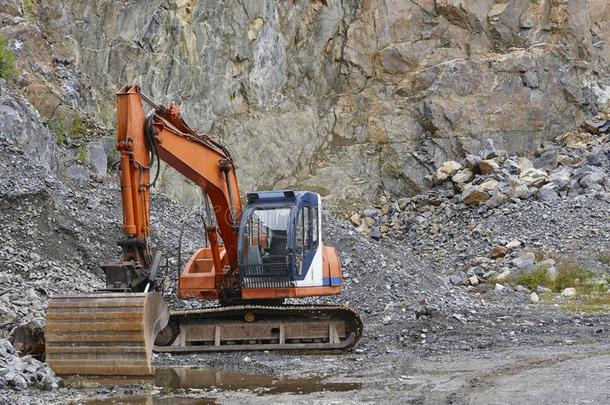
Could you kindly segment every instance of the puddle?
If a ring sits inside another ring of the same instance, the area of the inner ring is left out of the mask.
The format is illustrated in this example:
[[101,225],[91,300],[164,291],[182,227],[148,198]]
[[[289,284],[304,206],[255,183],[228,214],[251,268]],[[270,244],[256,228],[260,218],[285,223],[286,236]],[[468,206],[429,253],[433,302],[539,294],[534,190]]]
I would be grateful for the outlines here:
[[155,386],[188,389],[205,389],[216,388],[220,390],[232,390],[245,389],[262,394],[292,393],[299,394],[305,394],[323,391],[332,391],[336,392],[356,390],[360,388],[361,383],[325,382],[323,377],[317,376],[306,378],[277,377],[273,375],[257,374],[248,374],[224,372],[203,369],[187,368],[160,368],[155,371],[154,382]]
[[84,403],[90,405],[216,405],[217,403],[215,399],[211,398],[195,398],[171,396],[164,397],[162,398],[151,395],[144,395],[142,396],[133,396],[115,397],[104,399],[94,400],[90,400]]
[[[173,391],[183,389],[195,393],[199,391],[213,390],[222,391],[249,390],[256,395],[266,395],[286,393],[297,394],[307,394],[317,392],[339,392],[357,390],[361,388],[361,383],[335,382],[325,382],[325,378],[318,376],[303,378],[281,377],[273,375],[236,373],[184,367],[176,368],[157,368],[154,377],[149,379],[131,379],[115,378],[93,379],[69,379],[65,382],[70,386],[77,388],[89,388],[99,384],[104,385],[126,385],[131,384],[138,385],[147,384]],[[195,398],[171,396],[162,396],[150,395],[116,397],[100,400],[93,400],[85,403],[92,405],[119,404],[190,404],[215,404],[214,398]]]

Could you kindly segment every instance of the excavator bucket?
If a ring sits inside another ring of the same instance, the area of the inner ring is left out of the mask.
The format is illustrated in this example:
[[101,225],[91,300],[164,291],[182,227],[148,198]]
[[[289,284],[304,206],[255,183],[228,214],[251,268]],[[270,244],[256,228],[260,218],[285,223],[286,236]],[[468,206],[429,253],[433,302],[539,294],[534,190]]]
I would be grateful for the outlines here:
[[167,325],[169,314],[165,303],[159,293],[117,293],[109,292],[55,297],[49,301],[45,331],[46,347],[46,360],[50,367],[59,375],[132,376],[152,376],[154,372],[151,362],[153,344],[157,333]]

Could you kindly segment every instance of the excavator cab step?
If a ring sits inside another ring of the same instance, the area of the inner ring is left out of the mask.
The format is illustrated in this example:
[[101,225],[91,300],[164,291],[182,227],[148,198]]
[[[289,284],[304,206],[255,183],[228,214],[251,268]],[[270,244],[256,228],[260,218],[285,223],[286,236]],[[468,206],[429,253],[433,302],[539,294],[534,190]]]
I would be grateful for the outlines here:
[[105,376],[109,375],[144,376],[153,375],[154,369],[151,363],[153,343],[159,331],[167,325],[169,314],[165,303],[159,293],[126,293],[100,292],[83,295],[65,296],[54,297],[49,301],[45,331],[46,347],[46,360],[50,367],[59,375],[86,375]]

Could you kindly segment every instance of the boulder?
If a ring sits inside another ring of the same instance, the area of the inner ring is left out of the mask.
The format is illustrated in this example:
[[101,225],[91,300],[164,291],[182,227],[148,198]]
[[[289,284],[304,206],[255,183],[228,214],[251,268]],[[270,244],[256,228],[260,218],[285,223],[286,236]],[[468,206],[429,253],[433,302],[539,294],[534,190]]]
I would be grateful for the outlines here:
[[570,179],[572,170],[568,167],[564,167],[557,170],[551,173],[548,177],[546,181],[554,186],[557,191],[565,190],[570,183]]
[[469,168],[466,168],[459,170],[451,179],[453,182],[458,184],[459,185],[464,185],[465,183],[469,183],[474,178],[474,174],[472,170]]
[[470,268],[467,273],[468,276],[476,275],[477,277],[482,278],[484,277],[485,272],[483,268],[479,266],[475,266],[471,268]]
[[369,218],[375,218],[379,216],[379,212],[378,210],[374,208],[369,208],[371,209],[367,209],[363,210],[363,216]]
[[571,288],[566,288],[561,292],[561,296],[566,297],[571,297],[576,295],[577,293],[576,289],[569,287]]
[[534,168],[529,168],[521,173],[520,178],[524,183],[528,186],[540,187],[545,181],[547,177],[547,173],[541,170]]
[[574,178],[580,178],[579,184],[585,188],[597,190],[601,189],[600,184],[603,182],[606,175],[603,169],[593,166],[585,166],[574,173]]
[[522,242],[517,239],[513,239],[506,244],[506,247],[509,249],[514,249],[522,246]]
[[541,170],[548,171],[552,170],[556,168],[558,164],[558,151],[555,149],[548,149],[543,152],[537,159],[535,159],[533,163],[535,168]]
[[8,337],[8,338],[11,343],[20,356],[29,355],[33,355],[38,356],[43,354],[45,349],[44,325],[42,320],[34,320],[20,325],[12,329]]
[[581,149],[586,148],[589,143],[590,145],[592,138],[592,134],[585,132],[568,132],[559,138],[559,142],[565,147],[571,149]]
[[473,186],[468,187],[462,192],[461,197],[462,201],[467,205],[475,205],[480,204],[486,201],[490,198],[490,195],[484,191],[481,190]]
[[496,279],[498,282],[502,282],[507,281],[511,274],[511,271],[509,270],[505,270],[497,276]]
[[480,161],[478,166],[481,173],[484,174],[491,174],[496,172],[499,168],[499,166],[497,162],[491,159],[488,159]]
[[491,258],[496,259],[501,258],[507,255],[510,251],[507,247],[498,245],[493,247],[490,254]]
[[65,175],[70,179],[80,185],[84,185],[88,183],[89,179],[89,173],[87,169],[81,165],[75,164],[68,167],[65,171]]
[[574,159],[571,157],[567,155],[562,154],[558,154],[558,164],[562,166],[568,167],[572,165],[574,163]]
[[532,162],[527,158],[523,157],[520,157],[516,159],[520,168],[520,172],[521,172],[525,171],[534,167]]
[[527,253],[523,255],[516,258],[511,261],[511,264],[515,267],[520,270],[528,270],[528,271],[533,269],[535,261],[533,254],[529,254]]
[[538,285],[536,288],[537,293],[540,294],[552,293],[552,290],[546,287]]
[[504,204],[509,201],[509,197],[508,195],[501,192],[498,192],[488,199],[485,204],[490,208],[496,208]]
[[506,170],[509,174],[511,174],[515,175],[520,173],[521,167],[517,161],[511,158],[506,160],[505,160],[502,166],[502,168]]
[[439,167],[435,173],[434,179],[438,182],[443,182],[455,175],[462,167],[460,163],[453,161],[446,161]]
[[585,120],[582,126],[587,132],[594,134],[598,134],[608,132],[610,129],[610,121],[603,119],[594,118]]
[[605,153],[602,150],[598,149],[586,154],[585,158],[586,164],[594,166],[602,166],[607,160]]
[[477,186],[478,189],[482,191],[488,192],[494,190],[498,189],[499,182],[494,179],[490,179]]
[[455,285],[455,286],[462,285],[464,282],[464,278],[463,274],[461,274],[457,273],[459,274],[454,274],[449,276],[446,281],[447,281],[448,284]]
[[510,197],[513,198],[526,199],[529,193],[529,191],[527,185],[523,184],[514,184],[509,194]]
[[555,201],[560,199],[559,195],[557,193],[555,186],[552,184],[546,184],[540,188],[537,193],[537,196],[539,200],[544,201]]

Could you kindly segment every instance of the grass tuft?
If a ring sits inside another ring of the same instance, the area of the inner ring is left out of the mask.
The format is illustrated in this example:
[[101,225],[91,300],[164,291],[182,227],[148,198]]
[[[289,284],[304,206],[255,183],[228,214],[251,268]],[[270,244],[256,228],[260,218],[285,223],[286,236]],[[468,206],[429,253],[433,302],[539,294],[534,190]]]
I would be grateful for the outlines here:
[[15,58],[12,52],[8,47],[8,43],[6,38],[0,34],[0,78],[7,80],[12,78],[16,75],[17,71],[15,65]]
[[514,280],[516,284],[519,284],[531,290],[535,290],[537,286],[542,285],[552,289],[552,288],[548,286],[549,282],[547,275],[547,266],[537,266],[533,271],[529,272],[524,272],[517,275]]
[[551,288],[554,291],[559,292],[566,288],[585,286],[587,281],[591,279],[595,274],[594,272],[579,264],[567,262],[559,265],[558,270],[558,275]]
[[65,124],[64,120],[60,119],[52,119],[48,121],[48,128],[54,133],[57,144],[60,145],[64,143],[66,134]]
[[87,132],[87,128],[82,118],[80,117],[76,117],[72,122],[69,133],[70,137],[77,139],[83,137]]
[[23,8],[28,18],[32,21],[34,21],[36,12],[38,8],[38,4],[33,0],[22,0]]
[[88,159],[88,155],[89,157],[88,151],[86,145],[82,145],[79,149],[79,151],[76,159],[82,164],[86,162]]

